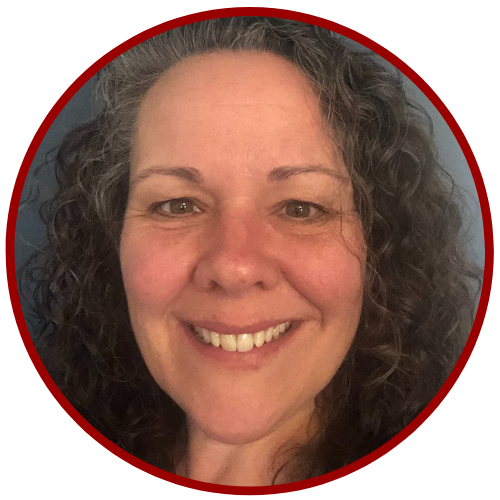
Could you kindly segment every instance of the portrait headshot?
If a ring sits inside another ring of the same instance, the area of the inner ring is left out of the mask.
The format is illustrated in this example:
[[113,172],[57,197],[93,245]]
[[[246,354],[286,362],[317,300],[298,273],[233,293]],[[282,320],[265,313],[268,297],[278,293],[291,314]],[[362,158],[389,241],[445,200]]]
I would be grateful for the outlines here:
[[162,31],[125,50],[100,68],[59,114],[37,152],[23,190],[16,228],[16,273],[24,317],[42,366],[69,407],[126,460],[130,456],[160,477],[213,492],[217,486],[286,488],[293,483],[319,478],[362,461],[420,425],[432,400],[450,389],[445,386],[470,336],[481,294],[485,249],[478,197],[466,160],[445,121],[414,83],[380,55],[339,33],[312,23],[277,17],[235,15],[192,22]]

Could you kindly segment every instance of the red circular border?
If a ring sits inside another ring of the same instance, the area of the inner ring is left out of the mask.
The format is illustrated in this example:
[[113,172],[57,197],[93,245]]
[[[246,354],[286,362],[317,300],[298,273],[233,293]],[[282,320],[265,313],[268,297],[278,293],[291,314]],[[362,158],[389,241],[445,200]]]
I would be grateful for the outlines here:
[[[64,93],[49,112],[34,137],[28,149],[16,180],[10,205],[7,224],[6,243],[7,277],[14,315],[27,351],[35,367],[49,390],[64,409],[86,432],[107,449],[132,465],[152,475],[180,485],[208,492],[248,495],[278,493],[300,490],[329,482],[349,474],[369,464],[387,453],[410,435],[426,420],[442,401],[455,383],[470,357],[483,323],[490,294],[493,270],[493,234],[491,216],[486,190],[479,168],[471,149],[461,129],[447,108],[430,87],[406,64],[385,48],[357,32],[331,21],[319,17],[287,10],[255,7],[251,8],[240,7],[207,11],[181,17],[155,26],[131,38],[110,51],[88,68]],[[20,302],[15,269],[15,232],[18,208],[24,183],[36,152],[52,123],[71,98],[96,72],[125,51],[155,35],[180,26],[204,20],[242,15],[254,15],[283,18],[317,25],[345,36],[372,50],[388,61],[414,82],[433,104],[447,123],[462,149],[474,180],[480,203],[484,233],[485,257],[483,285],[476,316],[470,335],[462,354],[452,372],[440,390],[423,411],[401,432],[375,451],[338,470],[312,479],[281,485],[257,487],[244,487],[217,485],[188,479],[167,472],[146,463],[128,453],[111,442],[92,427],[73,407],[56,386],[41,361],[35,348],[25,322]]]

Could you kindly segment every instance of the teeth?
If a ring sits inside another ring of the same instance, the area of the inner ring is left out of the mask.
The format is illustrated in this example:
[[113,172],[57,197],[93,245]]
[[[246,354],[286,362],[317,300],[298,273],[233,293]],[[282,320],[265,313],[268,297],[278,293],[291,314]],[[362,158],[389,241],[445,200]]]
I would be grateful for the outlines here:
[[203,328],[201,330],[201,335],[205,343],[210,343],[211,341],[211,332]]
[[249,351],[253,348],[254,344],[253,334],[241,334],[239,335],[238,335],[236,340],[237,344],[237,348],[238,352],[245,352]]
[[215,332],[211,332],[211,342],[215,347],[219,347],[221,344],[220,336],[219,334]]
[[274,328],[270,327],[272,328],[267,329],[264,333],[265,337],[265,342],[268,343],[273,339],[273,335]]
[[265,340],[265,332],[263,331],[261,331],[253,335],[253,339],[255,346],[256,347],[260,347],[264,344]]
[[216,347],[221,347],[227,351],[247,352],[251,350],[255,347],[261,347],[264,343],[268,343],[277,338],[289,330],[291,323],[287,322],[253,334],[227,335],[209,331],[204,328],[194,327],[199,339],[206,344],[210,343]]
[[221,342],[221,346],[224,350],[229,351],[236,351],[237,349],[236,335],[220,335]]

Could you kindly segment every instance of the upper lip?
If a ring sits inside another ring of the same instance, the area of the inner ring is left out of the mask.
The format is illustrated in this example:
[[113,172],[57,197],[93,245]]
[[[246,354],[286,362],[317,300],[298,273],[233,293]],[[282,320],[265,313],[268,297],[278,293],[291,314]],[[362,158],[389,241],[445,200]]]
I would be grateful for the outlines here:
[[185,321],[188,323],[196,327],[226,335],[237,335],[247,333],[253,334],[287,322],[293,322],[293,319],[288,318],[286,319],[281,319],[264,321],[243,326],[236,326],[230,325],[217,321]]

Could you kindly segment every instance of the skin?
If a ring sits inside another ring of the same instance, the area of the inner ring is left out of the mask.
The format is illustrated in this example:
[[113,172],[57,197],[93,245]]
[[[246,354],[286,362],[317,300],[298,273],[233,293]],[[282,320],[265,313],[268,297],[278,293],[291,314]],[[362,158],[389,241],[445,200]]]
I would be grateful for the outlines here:
[[[347,171],[325,130],[316,95],[307,79],[290,63],[274,55],[257,52],[224,52],[188,58],[166,71],[145,96],[138,113],[131,163],[131,187],[121,240],[120,258],[132,325],[143,356],[155,380],[186,412],[188,424],[188,452],[177,473],[207,482],[237,485],[264,485],[272,482],[272,460],[279,447],[307,441],[314,426],[314,400],[339,368],[355,336],[360,315],[365,264],[365,249],[360,222],[353,205],[352,190]],[[228,362],[205,356],[206,350],[216,348],[193,343],[194,336],[181,326],[183,322],[215,321],[231,327],[293,319],[298,328],[277,342],[272,355],[264,357],[266,346],[250,351],[252,362]],[[172,214],[166,201],[184,196],[192,203],[187,214]],[[307,217],[297,217],[288,200],[301,200]],[[181,168],[198,169],[204,182],[192,182],[185,170],[170,170]],[[302,167],[284,179],[282,167]]]

